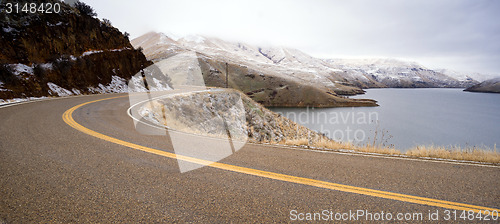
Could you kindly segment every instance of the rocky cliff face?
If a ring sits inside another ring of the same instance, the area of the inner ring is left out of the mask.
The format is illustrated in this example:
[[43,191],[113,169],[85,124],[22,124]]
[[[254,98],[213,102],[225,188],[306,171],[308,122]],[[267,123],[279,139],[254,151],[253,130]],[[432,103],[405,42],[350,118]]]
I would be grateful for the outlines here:
[[[77,9],[58,1],[28,1],[39,4],[49,2],[53,4],[59,3],[61,7],[60,13],[6,13],[5,4],[1,4],[2,9],[0,15],[0,99],[35,96],[66,95],[101,92],[113,92],[117,90],[109,87],[113,85],[125,84],[126,80],[138,72],[141,68],[151,65],[142,53],[132,47],[127,37],[111,25],[109,21],[103,21],[81,12]],[[27,1],[19,1],[20,6]],[[122,87],[119,91],[124,91]]]

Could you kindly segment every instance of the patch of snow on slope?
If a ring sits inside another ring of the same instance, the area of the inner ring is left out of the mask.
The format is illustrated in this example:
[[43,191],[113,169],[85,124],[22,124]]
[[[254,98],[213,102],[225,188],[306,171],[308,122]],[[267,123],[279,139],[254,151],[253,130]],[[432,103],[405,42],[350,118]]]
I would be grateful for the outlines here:
[[121,93],[128,92],[128,89],[126,80],[120,77],[116,76],[112,76],[112,81],[107,85],[99,84],[98,87],[88,87],[88,90],[93,93]]
[[131,50],[131,48],[127,47],[123,47],[125,48],[116,49],[106,50],[112,52],[118,52],[116,51],[120,52],[124,50]]
[[167,84],[164,84],[159,80],[153,77],[153,80],[155,84],[155,87],[152,88],[153,91],[158,91],[169,90],[173,89]]
[[9,26],[10,27],[6,27],[2,28],[5,33],[16,32],[18,32],[16,29]]
[[23,73],[27,73],[28,74],[33,75],[34,71],[33,72],[33,67],[28,66],[20,63],[16,64],[11,64],[10,66],[14,74],[14,75],[18,76]]
[[[135,92],[148,92],[148,88],[147,90],[144,86],[144,83],[142,77],[138,76],[133,76],[131,80],[131,85],[134,85],[132,86],[130,91]],[[152,85],[149,86],[149,91],[160,91],[171,90],[172,88],[166,83],[162,82],[162,81],[157,79],[154,77],[152,77],[154,84],[154,86]]]
[[[116,49],[100,50],[92,50],[84,52],[80,57],[84,57],[90,55],[98,53],[103,53],[104,51],[111,52],[119,52],[125,50],[129,50],[132,48],[125,47],[124,48]],[[76,61],[76,58],[75,59]]]
[[92,51],[87,51],[82,54],[82,56],[86,56],[97,53],[101,53],[104,51],[102,50],[95,50],[97,51],[90,50]]
[[77,89],[73,88],[72,91],[75,95],[81,95],[81,91]]
[[50,89],[48,93],[51,95],[66,96],[74,95],[72,94],[74,93],[57,85],[53,83],[49,82],[48,81],[47,85]]
[[[51,27],[63,25],[63,24],[63,22],[59,22],[55,24],[53,24],[48,22],[46,23],[48,27],[49,25]],[[68,25],[68,23],[65,23],[64,25]]]
[[39,64],[41,68],[45,69],[46,70],[53,70],[53,64],[51,63],[42,63],[44,64]]
[[[127,81],[125,79],[118,76],[112,76],[112,81],[107,85],[99,84],[98,87],[88,87],[88,90],[93,93],[127,93],[129,90]],[[165,83],[164,83],[157,79],[153,77],[154,86],[150,85],[150,91],[161,91],[173,89]],[[147,89],[143,87],[144,85],[142,82],[142,77],[134,76],[132,79],[132,83],[134,83],[134,88],[133,92],[147,92]]]
[[137,75],[132,77],[130,82],[131,84],[130,91],[133,92],[146,92],[148,91],[144,86],[143,78],[141,76],[137,76]]

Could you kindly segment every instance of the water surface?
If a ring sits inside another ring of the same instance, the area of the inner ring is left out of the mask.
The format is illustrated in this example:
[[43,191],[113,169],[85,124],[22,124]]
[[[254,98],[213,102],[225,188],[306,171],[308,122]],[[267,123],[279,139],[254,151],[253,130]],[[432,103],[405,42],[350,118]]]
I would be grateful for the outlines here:
[[321,132],[336,140],[349,141],[359,144],[373,143],[374,137],[377,144],[393,145],[403,151],[418,145],[429,145],[470,147],[474,146],[494,148],[496,143],[500,143],[500,94],[464,92],[460,89],[368,89],[366,94],[353,97],[354,98],[370,98],[378,101],[379,107],[335,108],[272,108],[273,111],[281,113],[294,121],[314,130]]

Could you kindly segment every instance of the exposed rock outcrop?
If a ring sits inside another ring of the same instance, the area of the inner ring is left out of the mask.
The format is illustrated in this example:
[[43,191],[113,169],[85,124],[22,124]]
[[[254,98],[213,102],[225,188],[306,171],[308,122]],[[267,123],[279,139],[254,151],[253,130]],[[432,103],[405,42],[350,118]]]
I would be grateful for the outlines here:
[[[236,90],[228,89],[208,89],[210,90],[175,95],[171,97],[153,100],[153,101],[144,105],[140,110],[141,116],[158,125],[163,125],[175,130],[207,136],[218,137],[227,137],[226,131],[233,133],[244,133],[250,142],[271,143],[285,142],[286,140],[303,139],[308,139],[311,141],[317,141],[328,138],[296,123],[287,118],[271,111],[254,101],[244,94]],[[237,134],[233,134],[232,138],[238,138]]]
[[[83,13],[76,9],[62,2],[53,0],[49,1],[28,1],[30,2],[60,4],[62,10],[58,13],[6,13],[5,4],[1,4],[2,9],[0,15],[0,99],[23,97],[80,94],[98,92],[104,92],[102,87],[110,85],[114,80],[123,83],[141,69],[151,64],[139,50],[135,50],[131,45],[127,36],[112,26],[109,21],[103,21]],[[26,1],[20,1],[18,5],[23,5]],[[62,91],[54,91],[55,88]]]

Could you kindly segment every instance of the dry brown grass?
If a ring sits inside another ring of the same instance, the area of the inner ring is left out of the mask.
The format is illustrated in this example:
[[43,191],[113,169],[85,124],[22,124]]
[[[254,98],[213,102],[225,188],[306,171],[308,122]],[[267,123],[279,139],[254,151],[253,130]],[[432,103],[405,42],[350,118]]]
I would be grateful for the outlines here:
[[322,139],[319,141],[314,142],[312,146],[320,148],[333,149],[342,149],[353,150],[363,152],[373,153],[388,154],[392,155],[397,154],[401,154],[400,151],[393,148],[386,147],[380,146],[375,146],[375,147],[370,145],[362,146],[361,147],[353,145],[352,143],[338,142],[333,140],[327,139]]
[[332,149],[344,149],[353,150],[355,149],[354,145],[353,145],[349,143],[344,143],[335,141],[328,139],[321,139],[321,140],[313,142],[313,147],[323,148]]
[[417,146],[417,147],[406,152],[406,155],[416,157],[426,157],[447,159],[472,161],[492,163],[500,163],[500,154],[496,150],[496,145],[494,150],[470,148],[453,147],[447,148],[439,146]]
[[401,155],[401,152],[398,150],[394,148],[386,147],[382,146],[378,146],[366,145],[367,146],[358,147],[354,149],[354,150],[363,152],[385,154],[392,155]]
[[284,143],[285,145],[302,146],[308,146],[309,144],[309,140],[306,138],[303,138],[299,139],[288,139],[281,143]]
[[397,149],[384,146],[374,146],[369,144],[362,146],[356,146],[351,143],[344,143],[324,138],[317,141],[313,141],[311,145],[308,139],[303,138],[301,139],[293,139],[280,142],[281,144],[297,146],[308,146],[327,149],[344,149],[370,153],[375,153],[393,155],[404,155],[412,157],[419,157],[436,158],[454,160],[470,161],[491,163],[496,164],[500,164],[500,153],[497,152],[496,147],[492,150],[487,149],[467,148],[454,147],[426,146],[419,146],[404,153]]

